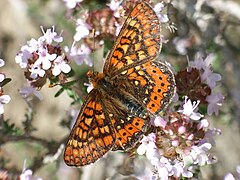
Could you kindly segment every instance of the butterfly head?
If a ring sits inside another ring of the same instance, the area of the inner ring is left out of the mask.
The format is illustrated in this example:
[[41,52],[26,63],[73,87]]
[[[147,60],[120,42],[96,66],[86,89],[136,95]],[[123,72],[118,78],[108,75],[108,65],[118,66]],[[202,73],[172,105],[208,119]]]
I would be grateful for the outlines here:
[[104,74],[102,73],[96,72],[92,72],[94,71],[89,70],[87,74],[88,77],[90,82],[92,83],[94,88],[96,87],[100,79],[101,80],[103,77],[104,79]]

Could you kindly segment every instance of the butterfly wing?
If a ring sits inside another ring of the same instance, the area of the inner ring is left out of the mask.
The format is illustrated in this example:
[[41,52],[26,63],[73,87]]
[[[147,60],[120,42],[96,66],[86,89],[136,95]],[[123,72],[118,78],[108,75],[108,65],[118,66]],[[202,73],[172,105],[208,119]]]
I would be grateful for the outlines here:
[[64,159],[67,165],[72,166],[83,166],[94,162],[100,158],[114,146],[116,140],[116,136],[115,132],[107,115],[101,100],[102,98],[100,93],[96,90],[92,90],[86,99],[82,107],[75,124],[68,139],[66,147],[64,154]]
[[176,89],[174,76],[172,72],[167,65],[159,61],[155,60],[153,61],[147,62],[128,69],[117,76],[113,78],[113,81],[117,81],[118,88],[120,88],[132,95],[142,104],[153,114],[159,113],[159,112],[164,110],[168,106],[171,101]]
[[160,24],[158,18],[156,14],[150,6],[146,2],[142,2],[137,4],[128,17],[125,22],[114,45],[107,58],[105,63],[103,72],[109,76],[112,77],[129,68],[132,64],[141,63],[155,59],[158,55],[160,51],[161,47],[160,28]]
[[[116,135],[116,141],[114,146],[112,150],[126,150],[130,149],[135,146],[135,145],[141,138],[143,134],[147,131],[149,124],[149,117],[147,114],[140,117],[136,115],[135,115],[131,112],[129,110],[126,106],[126,104],[124,104],[120,101],[117,99],[110,96],[106,96],[103,100],[103,106],[107,106],[107,107],[103,109],[106,109],[106,114],[108,114]],[[125,97],[128,98],[130,97]]]

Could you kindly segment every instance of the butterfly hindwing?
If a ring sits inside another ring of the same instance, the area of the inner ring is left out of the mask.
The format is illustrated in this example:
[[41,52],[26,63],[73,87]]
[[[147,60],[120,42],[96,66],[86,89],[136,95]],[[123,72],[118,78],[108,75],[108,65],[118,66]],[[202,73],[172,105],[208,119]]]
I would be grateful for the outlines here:
[[123,72],[117,77],[118,81],[119,88],[123,89],[130,94],[131,94],[153,114],[159,113],[160,111],[164,110],[171,101],[173,96],[175,92],[175,83],[174,76],[172,72],[167,65],[159,61],[155,60],[153,61],[147,62],[128,69],[124,72]]
[[131,106],[135,106],[139,108],[140,109],[139,113],[136,109],[135,111],[137,112],[131,112],[129,105],[130,103],[126,101],[134,99],[130,94],[125,94],[123,95],[125,99],[126,100],[120,100],[116,97],[114,93],[113,92],[112,96],[105,97],[103,101],[103,106],[107,106],[106,111],[109,116],[110,122],[114,128],[114,129],[116,136],[116,141],[113,149],[111,150],[128,150],[135,146],[135,145],[141,138],[143,134],[147,131],[149,124],[149,117],[146,111],[145,111],[138,106],[142,106],[136,103],[138,102],[134,100],[131,102]]
[[114,131],[109,119],[105,112],[107,112],[103,108],[101,100],[101,96],[96,89],[91,91],[82,107],[81,111],[78,116],[77,120],[74,126],[68,139],[64,155],[64,159],[67,165],[72,166],[83,166],[94,162],[101,157],[113,147],[115,143],[116,139],[115,131]]

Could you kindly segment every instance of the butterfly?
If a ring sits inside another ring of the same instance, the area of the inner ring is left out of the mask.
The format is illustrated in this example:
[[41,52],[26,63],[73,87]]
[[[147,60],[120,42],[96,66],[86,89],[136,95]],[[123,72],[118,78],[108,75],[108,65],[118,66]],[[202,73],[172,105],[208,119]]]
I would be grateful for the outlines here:
[[104,65],[102,73],[88,71],[89,81],[93,84],[93,88],[84,101],[77,119],[68,139],[64,154],[64,160],[67,165],[72,166],[82,166],[90,164],[96,161],[109,151],[126,150],[133,148],[150,126],[150,118],[167,108],[175,92],[175,80],[172,72],[167,65],[157,60],[159,54],[161,49],[160,23],[156,14],[149,4],[145,2],[139,2],[133,9],[127,18],[117,38],[113,47],[107,57]]

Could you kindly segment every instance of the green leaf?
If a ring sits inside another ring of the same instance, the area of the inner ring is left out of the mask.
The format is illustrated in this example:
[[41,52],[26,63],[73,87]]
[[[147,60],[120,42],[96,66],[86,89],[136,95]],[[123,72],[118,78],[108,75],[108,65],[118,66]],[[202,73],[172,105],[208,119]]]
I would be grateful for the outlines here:
[[17,128],[13,122],[12,124],[8,121],[10,120],[5,120],[7,121],[2,121],[2,123],[0,127],[0,134],[9,135],[20,135],[21,133],[21,131],[18,127]]
[[9,83],[12,79],[10,78],[6,78],[0,83],[0,87],[2,87]]
[[58,97],[59,96],[64,92],[64,88],[59,89],[58,91],[54,96],[54,97]]

